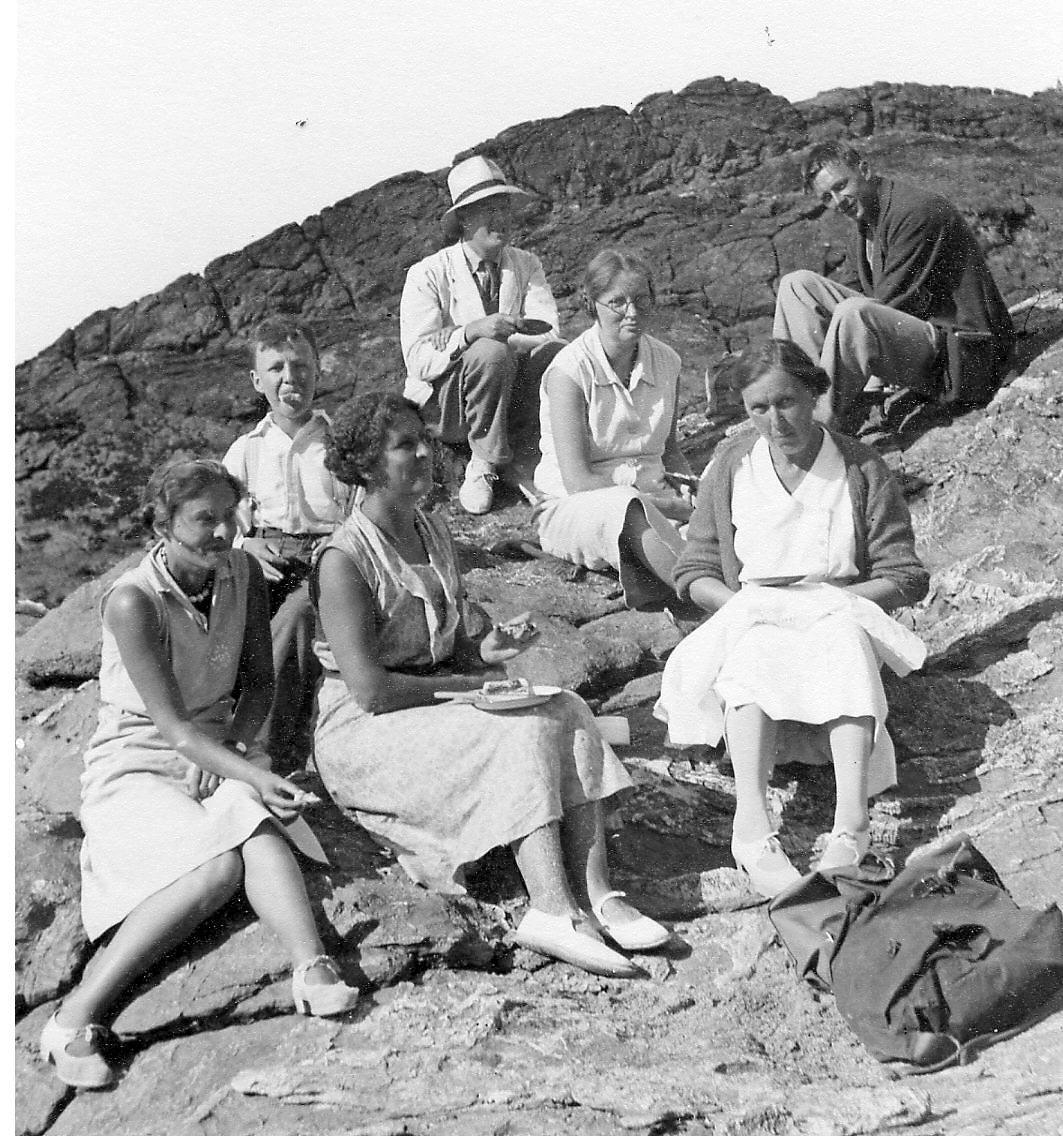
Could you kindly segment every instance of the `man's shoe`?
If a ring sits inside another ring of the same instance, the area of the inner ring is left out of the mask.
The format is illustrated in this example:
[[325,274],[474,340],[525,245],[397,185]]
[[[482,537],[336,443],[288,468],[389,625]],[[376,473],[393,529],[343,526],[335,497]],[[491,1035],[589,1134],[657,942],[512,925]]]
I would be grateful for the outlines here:
[[489,512],[493,504],[493,483],[497,477],[494,466],[490,463],[473,456],[466,467],[463,483],[458,494],[460,506],[468,513],[474,515],[481,515]]
[[550,915],[530,907],[514,932],[514,939],[521,946],[547,956],[564,961],[589,972],[609,977],[629,978],[645,973],[642,969],[623,955],[608,946],[596,936],[590,923],[585,917],[569,915]]
[[780,845],[774,832],[753,841],[743,843],[732,836],[731,851],[737,866],[746,873],[754,889],[760,894],[768,898],[772,898],[787,887],[801,879],[801,875],[794,867]]

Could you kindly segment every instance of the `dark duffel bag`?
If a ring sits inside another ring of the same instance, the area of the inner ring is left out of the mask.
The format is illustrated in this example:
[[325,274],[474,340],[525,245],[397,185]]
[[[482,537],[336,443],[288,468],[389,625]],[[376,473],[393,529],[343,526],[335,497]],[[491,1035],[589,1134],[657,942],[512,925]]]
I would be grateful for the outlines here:
[[[822,874],[838,894],[836,910],[828,916],[822,899],[810,921],[821,926],[824,940],[810,969],[822,980],[825,968],[841,1014],[875,1058],[937,1068],[961,1060],[971,1050],[1013,1034],[1043,1014],[1063,990],[1063,918],[1056,904],[1041,912],[1019,908],[1005,890],[996,872],[963,833],[913,858],[890,883],[867,879],[867,869]],[[793,896],[811,876],[775,898],[769,912],[782,908],[791,924],[794,920]]]

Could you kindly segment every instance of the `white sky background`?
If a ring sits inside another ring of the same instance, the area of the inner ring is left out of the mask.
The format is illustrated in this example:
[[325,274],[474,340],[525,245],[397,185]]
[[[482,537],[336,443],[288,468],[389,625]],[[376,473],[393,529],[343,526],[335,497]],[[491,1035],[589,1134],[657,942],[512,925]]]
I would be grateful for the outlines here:
[[1063,4],[1056,0],[1010,8],[996,0],[851,0],[843,5],[795,0],[554,0],[518,5],[499,0],[303,0],[185,0],[177,4],[124,0],[22,0],[18,13],[15,180],[16,254],[16,358],[28,358],[97,308],[123,305],[228,252],[393,174],[446,167],[454,154],[522,121],[557,116],[580,107],[613,104],[629,110],[643,97],[714,75],[751,80],[795,102],[824,90],[885,80],[1002,88],[1027,94],[1055,85],[1063,69]]

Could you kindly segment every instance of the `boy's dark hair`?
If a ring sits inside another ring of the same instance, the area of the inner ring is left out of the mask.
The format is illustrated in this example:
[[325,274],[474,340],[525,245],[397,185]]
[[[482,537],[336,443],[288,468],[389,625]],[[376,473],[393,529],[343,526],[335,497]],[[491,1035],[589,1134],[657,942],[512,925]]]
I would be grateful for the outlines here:
[[421,419],[421,412],[418,406],[398,393],[391,392],[383,394],[368,394],[357,395],[338,410],[332,418],[331,439],[327,447],[325,462],[326,468],[341,481],[351,486],[368,486],[372,475],[383,453],[389,430],[402,414],[411,412]]
[[833,164],[842,164],[855,171],[865,159],[857,150],[847,143],[838,141],[829,141],[814,145],[802,162],[801,172],[802,184],[805,191],[810,192],[816,176],[827,166]]
[[248,339],[249,364],[251,369],[255,368],[258,349],[263,348],[278,349],[288,343],[294,343],[301,339],[309,345],[315,362],[319,361],[319,353],[315,338],[309,328],[290,316],[280,315],[272,315],[259,322],[252,330]]

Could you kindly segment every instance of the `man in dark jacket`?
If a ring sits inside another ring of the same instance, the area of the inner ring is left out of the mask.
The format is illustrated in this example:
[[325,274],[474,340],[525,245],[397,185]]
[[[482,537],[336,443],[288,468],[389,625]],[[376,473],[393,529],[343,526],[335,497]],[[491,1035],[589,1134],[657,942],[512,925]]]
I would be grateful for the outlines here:
[[886,387],[908,387],[924,398],[970,405],[985,404],[1005,374],[1013,338],[1011,319],[973,233],[954,207],[944,198],[898,181],[872,175],[868,162],[849,145],[830,141],[814,146],[802,166],[804,187],[855,224],[847,260],[854,289],[806,270],[789,273],[779,283],[773,336],[792,340],[819,362],[832,381],[831,407],[823,409],[843,431],[854,432]]

